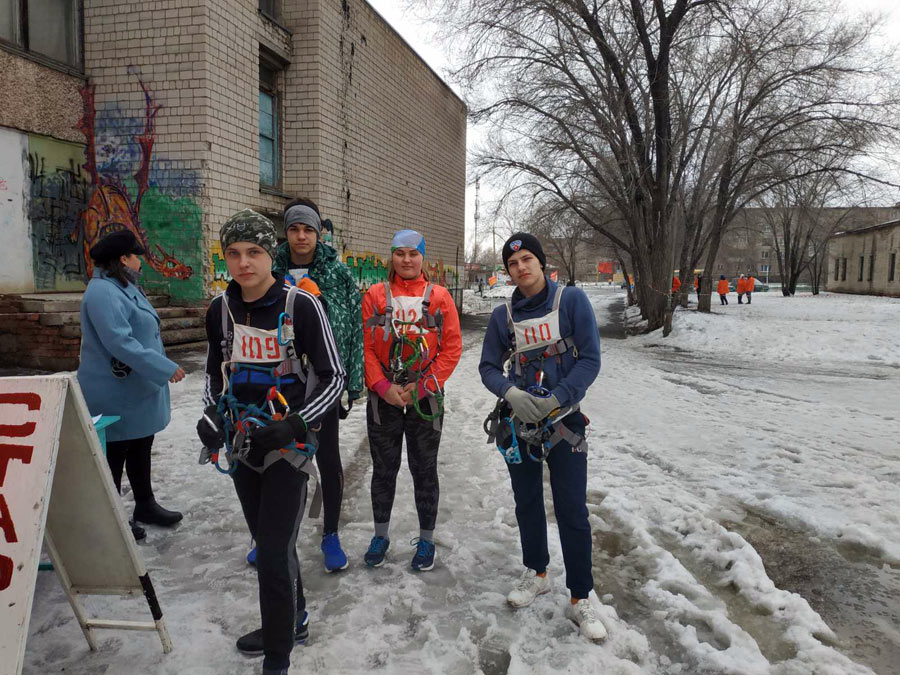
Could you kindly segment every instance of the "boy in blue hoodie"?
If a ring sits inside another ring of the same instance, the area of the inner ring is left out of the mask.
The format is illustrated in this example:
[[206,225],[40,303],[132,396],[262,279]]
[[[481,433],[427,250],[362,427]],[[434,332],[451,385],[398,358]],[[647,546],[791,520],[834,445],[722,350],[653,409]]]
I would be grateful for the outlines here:
[[[507,403],[521,452],[520,462],[508,464],[523,552],[524,574],[507,599],[515,609],[530,605],[538,595],[549,592],[547,530],[543,496],[543,460],[548,463],[554,507],[558,524],[566,573],[566,584],[572,594],[568,614],[587,638],[602,641],[607,633],[588,597],[593,587],[591,568],[591,532],[586,504],[587,447],[584,441],[586,420],[577,406],[600,371],[600,349],[596,320],[588,297],[577,287],[562,288],[544,275],[546,260],[540,241],[531,234],[520,232],[512,235],[504,244],[502,254],[504,265],[517,288],[508,304],[494,309],[485,337],[479,369],[484,386]],[[503,372],[507,357],[511,361],[508,375]]]

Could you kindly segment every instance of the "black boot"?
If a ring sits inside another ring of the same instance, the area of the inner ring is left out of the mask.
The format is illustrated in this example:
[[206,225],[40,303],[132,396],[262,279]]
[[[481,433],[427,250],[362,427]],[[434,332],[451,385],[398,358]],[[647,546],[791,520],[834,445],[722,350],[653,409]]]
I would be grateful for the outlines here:
[[137,541],[143,540],[146,536],[146,531],[140,526],[135,523],[132,518],[129,522],[134,539]]
[[136,502],[134,512],[134,519],[144,523],[168,527],[176,524],[183,519],[182,513],[165,509],[158,504],[153,497],[151,499]]

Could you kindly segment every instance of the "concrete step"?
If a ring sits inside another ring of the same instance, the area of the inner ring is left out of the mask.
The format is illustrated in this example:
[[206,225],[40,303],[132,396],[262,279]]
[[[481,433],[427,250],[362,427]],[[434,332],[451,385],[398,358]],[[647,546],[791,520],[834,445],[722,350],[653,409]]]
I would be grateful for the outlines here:
[[166,295],[147,295],[146,297],[155,308],[168,307],[170,303],[170,297]]
[[162,331],[162,336],[163,344],[168,347],[168,345],[177,344],[200,341],[206,339],[206,332],[204,327],[197,328],[187,328],[167,330]]
[[79,294],[76,299],[64,300],[49,300],[24,299],[24,295],[20,302],[23,312],[30,313],[56,313],[60,312],[73,313],[79,313],[81,302],[81,295]]
[[198,328],[205,328],[205,321],[203,317],[195,316],[185,316],[183,317],[167,318],[161,320],[161,331],[164,333],[171,330]]
[[[203,324],[205,313],[205,308],[191,307],[161,307],[156,309],[165,327],[167,320],[189,320],[192,321],[179,327],[190,327]],[[67,311],[65,312],[40,312],[40,324],[47,326],[68,326],[80,324],[80,311]],[[194,322],[199,319],[199,324]]]

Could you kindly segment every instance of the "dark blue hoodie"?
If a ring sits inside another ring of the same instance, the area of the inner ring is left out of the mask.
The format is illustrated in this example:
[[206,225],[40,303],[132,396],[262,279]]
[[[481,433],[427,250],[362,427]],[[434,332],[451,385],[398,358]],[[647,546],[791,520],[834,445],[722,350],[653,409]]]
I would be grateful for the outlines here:
[[[578,355],[577,360],[571,348],[562,355],[558,366],[556,357],[545,358],[543,365],[545,375],[543,386],[551,390],[563,407],[574,405],[583,399],[588,388],[596,378],[600,369],[600,348],[598,331],[593,309],[585,293],[577,287],[565,287],[561,300],[559,325],[563,338],[574,337]],[[508,377],[503,372],[503,356],[511,347],[512,337],[509,331],[505,304],[495,308],[491,316],[483,345],[479,371],[484,385],[499,398],[513,385],[523,388],[535,383],[541,359],[529,363],[520,382],[512,367]],[[557,285],[548,279],[546,288],[531,298],[524,298],[517,288],[512,297],[512,313],[515,321],[536,318],[551,313]],[[524,353],[530,358],[541,355],[541,348]]]

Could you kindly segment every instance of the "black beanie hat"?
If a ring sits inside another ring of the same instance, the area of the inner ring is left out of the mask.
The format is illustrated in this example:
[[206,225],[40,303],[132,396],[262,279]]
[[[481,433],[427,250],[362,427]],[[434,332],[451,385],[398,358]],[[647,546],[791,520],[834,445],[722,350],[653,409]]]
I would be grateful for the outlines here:
[[105,235],[96,242],[90,249],[90,256],[95,263],[102,264],[118,258],[123,255],[135,254],[142,255],[145,251],[132,231],[125,229],[121,229]]
[[543,270],[546,265],[546,258],[540,242],[536,237],[531,234],[524,232],[517,232],[510,236],[508,240],[504,243],[502,250],[502,258],[504,267],[508,269],[507,261],[515,253],[523,249],[529,250],[536,256],[540,263]]

